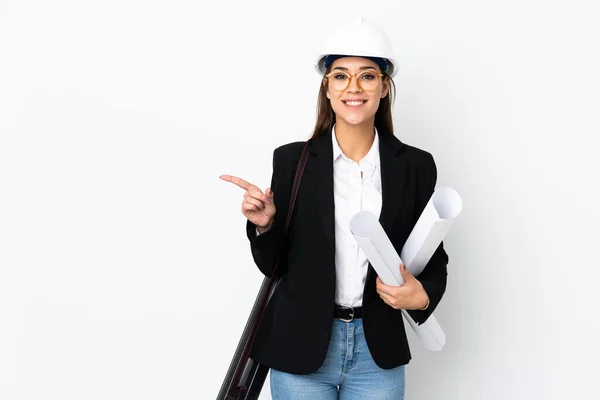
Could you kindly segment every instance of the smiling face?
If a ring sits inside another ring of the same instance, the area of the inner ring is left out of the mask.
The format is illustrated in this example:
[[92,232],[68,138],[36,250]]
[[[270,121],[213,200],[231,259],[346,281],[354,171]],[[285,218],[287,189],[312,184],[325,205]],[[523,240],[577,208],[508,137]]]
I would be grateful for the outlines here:
[[[334,61],[328,76],[323,82],[327,90],[326,94],[335,113],[337,123],[353,125],[373,124],[380,101],[389,93],[389,78],[378,76],[382,73],[379,67],[374,61],[360,57],[343,57]],[[344,89],[345,84],[349,85]]]

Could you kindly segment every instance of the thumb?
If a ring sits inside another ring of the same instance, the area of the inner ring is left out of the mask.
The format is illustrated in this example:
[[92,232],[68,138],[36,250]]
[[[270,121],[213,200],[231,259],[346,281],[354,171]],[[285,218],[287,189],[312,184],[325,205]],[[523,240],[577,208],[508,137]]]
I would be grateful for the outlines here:
[[272,200],[273,198],[273,193],[271,189],[270,188],[266,188],[265,193],[265,194],[268,198]]
[[405,281],[409,279],[412,276],[410,272],[403,263],[400,265],[400,269],[402,277],[406,280]]

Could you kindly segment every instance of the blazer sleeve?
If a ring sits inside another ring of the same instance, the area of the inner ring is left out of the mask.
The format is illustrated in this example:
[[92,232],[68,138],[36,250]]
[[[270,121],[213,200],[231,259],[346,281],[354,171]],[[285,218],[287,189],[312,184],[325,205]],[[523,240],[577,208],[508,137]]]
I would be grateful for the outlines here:
[[[274,225],[270,230],[259,235],[256,232],[256,225],[248,220],[246,227],[246,231],[250,244],[252,255],[256,265],[263,274],[268,277],[272,277],[274,273],[276,264],[279,256],[283,250],[284,244],[284,232],[286,216],[291,189],[291,185],[288,178],[289,174],[289,167],[285,165],[285,158],[280,147],[273,151],[273,169],[270,187],[273,193],[276,210]],[[281,263],[277,267],[277,276],[285,271],[285,263]]]
[[[429,307],[425,310],[407,310],[409,314],[418,325],[423,324],[434,311],[445,293],[447,280],[447,266],[449,258],[443,247],[442,241],[424,268],[419,276],[415,277],[420,281],[429,297],[430,302]],[[416,206],[416,222],[433,194],[437,179],[437,170],[435,162],[430,153],[427,153],[426,161],[418,168]]]

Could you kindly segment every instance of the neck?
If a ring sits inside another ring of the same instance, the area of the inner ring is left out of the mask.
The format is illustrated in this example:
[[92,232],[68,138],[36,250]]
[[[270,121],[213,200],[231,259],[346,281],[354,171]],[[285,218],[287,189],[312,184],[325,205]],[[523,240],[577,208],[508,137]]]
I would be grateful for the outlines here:
[[369,151],[373,144],[375,131],[373,120],[360,125],[352,125],[348,124],[343,121],[336,121],[335,130],[336,138],[341,149],[346,156],[354,161],[359,162]]

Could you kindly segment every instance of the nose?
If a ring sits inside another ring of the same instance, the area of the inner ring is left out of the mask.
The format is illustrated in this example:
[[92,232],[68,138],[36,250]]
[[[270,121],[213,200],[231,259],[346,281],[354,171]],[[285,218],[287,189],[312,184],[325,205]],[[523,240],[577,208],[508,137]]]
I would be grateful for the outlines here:
[[359,86],[357,77],[355,76],[351,76],[349,79],[349,83],[347,89],[347,91],[354,93],[355,92],[361,92],[362,90],[363,89]]

